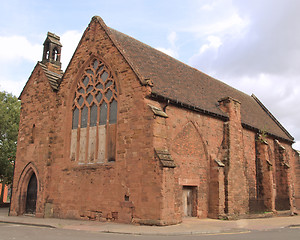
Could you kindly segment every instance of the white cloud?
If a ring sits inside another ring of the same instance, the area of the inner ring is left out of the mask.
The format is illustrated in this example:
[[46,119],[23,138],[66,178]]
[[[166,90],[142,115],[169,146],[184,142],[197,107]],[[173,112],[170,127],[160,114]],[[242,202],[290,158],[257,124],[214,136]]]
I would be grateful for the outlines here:
[[61,35],[61,42],[63,46],[62,51],[61,59],[62,63],[62,67],[65,69],[68,65],[72,57],[81,38],[82,34],[82,32],[76,31],[67,31]]
[[155,48],[158,50],[165,53],[170,56],[176,58],[178,58],[179,54],[178,56],[178,50],[176,45],[177,37],[177,33],[173,31],[173,32],[170,33],[167,38],[168,42],[170,47],[169,48],[159,47]]
[[250,94],[254,93],[260,100],[277,119],[288,131],[295,139],[298,143],[294,145],[294,148],[300,149],[300,130],[299,126],[300,118],[300,106],[299,101],[300,93],[299,76],[290,74],[288,75],[282,75],[266,73],[260,73],[254,76],[233,76],[221,79],[223,81],[232,86],[250,95]]
[[185,33],[192,33],[196,39],[200,39],[205,38],[210,35],[219,36],[219,37],[224,36],[222,37],[233,35],[236,37],[243,34],[245,29],[249,24],[249,20],[248,15],[241,15],[232,0],[211,0],[207,1],[200,1],[196,4],[195,4],[193,12],[190,16],[189,22],[184,22],[185,24],[180,26],[177,31]]
[[208,36],[207,39],[208,43],[204,44],[200,49],[200,54],[202,54],[206,51],[210,49],[215,49],[217,50],[222,44],[222,42],[220,38],[216,36]]
[[[42,53],[43,45],[40,43],[35,44],[31,42],[24,36],[19,36],[0,36],[0,60],[5,62],[10,61],[20,61],[25,60],[29,61],[34,62],[40,61],[42,57]],[[77,46],[82,35],[82,33],[78,31],[67,31],[61,35],[61,42],[63,46],[62,51],[62,55],[61,60],[64,66],[67,66]]]
[[[16,36],[0,36],[0,90],[9,92],[17,96],[20,94],[27,81],[30,74],[33,69],[35,63],[42,60],[43,44],[40,42],[37,44],[31,42],[24,36]],[[67,31],[61,35],[61,41],[63,45],[61,61],[64,68],[66,68],[79,42],[82,33],[75,31]]]
[[213,35],[219,34],[220,35],[231,35],[235,34],[235,35],[240,33],[244,31],[243,30],[248,24],[248,19],[244,19],[239,16],[239,14],[235,13],[229,17],[217,19],[213,22],[212,23],[196,25],[192,25],[192,26],[187,28],[187,31],[193,32],[199,34],[200,36]]
[[156,48],[156,49],[172,57],[176,58],[177,54],[177,52],[170,48],[165,48],[160,47]]
[[11,93],[16,96],[19,97],[20,94],[26,83],[27,79],[23,79],[17,78],[19,79],[13,79],[5,78],[0,74],[1,81],[0,82],[0,91],[7,91],[5,92]]
[[[42,44],[38,44],[30,42],[25,36],[15,35],[13,36],[0,36],[0,87],[1,91],[6,91],[15,95],[18,96],[22,90],[28,78],[34,64],[36,62],[41,59],[42,55]],[[23,75],[24,73],[29,75]]]
[[27,38],[23,36],[19,36],[15,35],[16,36],[0,36],[0,61],[8,61],[19,60],[21,59],[30,61],[34,62],[41,57],[42,53],[42,46],[39,44],[34,44],[30,42]]
[[211,3],[213,4],[206,4],[201,7],[201,10],[210,11],[214,9],[215,5],[215,3]]
[[172,47],[175,47],[175,43],[177,39],[177,35],[176,32],[172,31],[174,32],[171,32],[168,36],[168,40]]

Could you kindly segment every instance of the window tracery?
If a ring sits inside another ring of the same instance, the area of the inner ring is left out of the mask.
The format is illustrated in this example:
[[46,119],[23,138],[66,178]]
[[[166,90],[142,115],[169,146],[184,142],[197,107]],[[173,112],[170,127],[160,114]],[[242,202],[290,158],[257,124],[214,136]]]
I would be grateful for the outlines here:
[[109,161],[114,161],[115,157],[115,140],[117,116],[117,89],[115,80],[109,69],[106,67],[104,63],[95,59],[85,71],[83,76],[77,85],[77,87],[72,108],[72,125],[71,148],[71,159],[84,163],[102,162]]

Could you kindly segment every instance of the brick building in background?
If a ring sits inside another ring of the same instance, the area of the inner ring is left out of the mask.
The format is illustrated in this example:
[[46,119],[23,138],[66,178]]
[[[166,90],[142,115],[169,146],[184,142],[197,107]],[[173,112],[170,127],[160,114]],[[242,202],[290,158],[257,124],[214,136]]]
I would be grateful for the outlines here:
[[116,221],[120,222],[163,225],[180,223],[184,216],[217,218],[227,216],[242,216],[249,213],[284,210],[294,211],[300,198],[299,179],[299,154],[292,149],[293,138],[256,97],[247,95],[132,38],[106,26],[100,17],[93,17],[82,38],[65,72],[61,71],[60,55],[62,46],[58,36],[49,32],[44,44],[43,61],[38,62],[20,96],[22,103],[20,126],[10,215],[33,213],[38,217],[49,217]]

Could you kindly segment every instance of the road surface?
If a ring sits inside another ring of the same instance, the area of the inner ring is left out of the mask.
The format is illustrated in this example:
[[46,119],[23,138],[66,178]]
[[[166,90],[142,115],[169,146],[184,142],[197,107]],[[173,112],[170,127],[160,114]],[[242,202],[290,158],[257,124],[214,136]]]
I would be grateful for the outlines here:
[[121,240],[195,240],[215,240],[219,239],[226,240],[264,240],[268,239],[277,240],[287,239],[292,240],[300,240],[300,227],[278,229],[270,231],[251,231],[225,233],[213,234],[189,235],[170,236],[146,235],[116,234],[110,233],[103,233],[94,231],[92,232],[86,231],[70,230],[55,228],[40,227],[12,224],[0,223],[0,240],[71,240]]

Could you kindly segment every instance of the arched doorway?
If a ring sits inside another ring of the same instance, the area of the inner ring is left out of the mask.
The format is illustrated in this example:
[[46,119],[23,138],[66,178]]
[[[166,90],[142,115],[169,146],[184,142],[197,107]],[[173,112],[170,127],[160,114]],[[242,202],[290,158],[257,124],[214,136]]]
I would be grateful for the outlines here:
[[37,192],[37,179],[35,174],[33,173],[29,181],[27,189],[26,206],[25,212],[31,214],[35,214],[36,210]]

